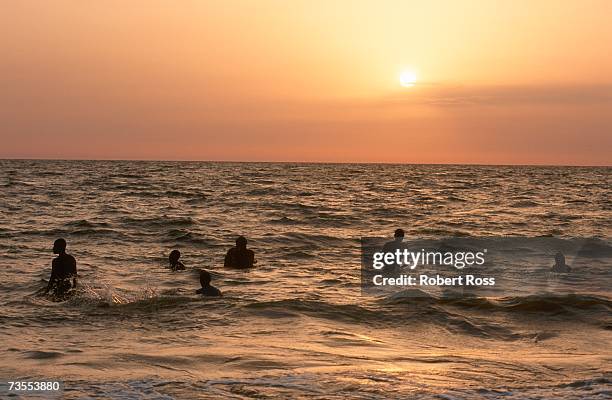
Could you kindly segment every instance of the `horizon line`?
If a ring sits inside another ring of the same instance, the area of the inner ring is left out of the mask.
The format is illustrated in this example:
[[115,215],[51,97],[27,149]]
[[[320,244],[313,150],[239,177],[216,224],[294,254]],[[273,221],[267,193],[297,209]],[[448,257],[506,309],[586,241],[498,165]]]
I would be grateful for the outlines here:
[[163,162],[206,163],[241,163],[245,164],[249,163],[253,164],[257,163],[262,164],[311,164],[348,165],[354,164],[371,165],[420,165],[443,166],[480,166],[503,167],[579,167],[593,168],[612,168],[611,164],[543,164],[534,163],[530,164],[512,163],[491,164],[483,163],[454,163],[434,162],[428,163],[369,161],[300,161],[286,161],[224,160],[170,159],[150,159],[144,158],[140,159],[136,158],[132,159],[112,158],[94,158],[90,159],[84,158],[42,158],[2,157],[0,161],[105,161],[128,162]]

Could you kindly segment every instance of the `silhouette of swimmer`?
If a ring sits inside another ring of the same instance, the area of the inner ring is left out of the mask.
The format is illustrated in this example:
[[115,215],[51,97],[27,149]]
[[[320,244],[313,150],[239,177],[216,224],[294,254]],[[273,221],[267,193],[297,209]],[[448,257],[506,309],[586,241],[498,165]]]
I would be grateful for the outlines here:
[[571,272],[571,268],[565,262],[565,256],[560,252],[559,252],[555,254],[555,263],[552,267],[551,270],[552,272],[561,273],[567,273]]
[[236,246],[228,250],[228,251],[225,257],[224,264],[225,267],[230,268],[245,269],[252,268],[256,262],[254,259],[254,251],[247,249],[247,238],[241,236],[236,239]]
[[386,253],[389,252],[394,252],[398,249],[402,249],[403,247],[403,241],[405,233],[404,233],[403,229],[396,229],[394,233],[394,240],[386,243],[384,245],[382,251]]
[[[382,250],[383,253],[395,253],[398,249],[403,251],[404,246],[403,241],[405,234],[403,229],[396,229],[394,233],[394,240],[389,242],[385,243]],[[394,264],[392,265],[387,265],[387,267],[398,267],[401,265]]]
[[211,285],[210,286],[211,278],[210,273],[204,270],[200,270],[200,282],[202,287],[195,292],[204,296],[221,296],[221,291],[217,288]]
[[66,248],[67,244],[65,240],[61,238],[54,241],[53,253],[58,255],[52,262],[52,267],[51,276],[44,292],[45,295],[51,291],[55,297],[62,298],[66,297],[69,293],[70,290],[76,288],[77,284],[77,274],[76,261],[74,257],[66,253]]
[[169,266],[172,271],[185,270],[186,268],[183,263],[179,261],[179,259],[181,255],[180,251],[176,250],[172,250],[169,256]]

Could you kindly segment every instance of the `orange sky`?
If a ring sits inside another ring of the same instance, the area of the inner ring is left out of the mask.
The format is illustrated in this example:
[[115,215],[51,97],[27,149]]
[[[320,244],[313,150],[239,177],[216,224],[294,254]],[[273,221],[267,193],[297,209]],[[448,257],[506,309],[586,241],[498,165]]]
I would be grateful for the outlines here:
[[[612,165],[612,135],[612,1],[348,1],[270,1],[266,0],[172,1],[34,1],[4,2],[0,7],[0,158],[157,159],[440,163]],[[399,84],[399,74],[407,68],[417,72],[418,84],[407,89]]]

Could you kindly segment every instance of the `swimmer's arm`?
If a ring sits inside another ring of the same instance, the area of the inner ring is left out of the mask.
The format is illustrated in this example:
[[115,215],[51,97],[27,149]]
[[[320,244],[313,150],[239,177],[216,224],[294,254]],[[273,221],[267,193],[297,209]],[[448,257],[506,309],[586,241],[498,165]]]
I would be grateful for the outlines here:
[[53,279],[49,279],[48,284],[43,293],[43,294],[47,294],[50,290],[52,286]]
[[72,287],[75,288],[77,287],[77,271],[76,260],[73,259],[72,271],[73,277],[73,283]]
[[52,265],[52,270],[51,275],[49,279],[48,284],[44,292],[44,294],[47,294],[51,289],[55,283],[57,279],[56,277],[54,265]]

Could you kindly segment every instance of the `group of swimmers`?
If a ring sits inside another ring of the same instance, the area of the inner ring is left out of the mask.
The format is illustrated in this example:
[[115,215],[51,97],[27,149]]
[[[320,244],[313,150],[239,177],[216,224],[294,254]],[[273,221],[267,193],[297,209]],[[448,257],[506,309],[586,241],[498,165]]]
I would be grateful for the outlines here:
[[[43,293],[47,295],[50,291],[56,299],[62,300],[68,298],[77,286],[77,271],[75,258],[71,255],[66,253],[67,243],[65,239],[61,238],[54,241],[53,252],[57,257],[53,259],[51,275],[48,284]],[[247,248],[247,239],[241,236],[236,239],[236,246],[229,249],[224,260],[224,267],[238,269],[248,269],[253,267],[256,263],[254,252]],[[200,270],[200,280],[201,288],[195,292],[204,296],[221,296],[221,291],[217,288],[211,285],[212,276],[207,270]],[[175,249],[170,252],[169,259],[169,268],[173,271],[180,271],[186,269],[185,265],[179,260],[181,256],[180,251]]]
[[[53,292],[56,298],[66,298],[72,290],[76,288],[77,282],[77,276],[76,261],[74,257],[66,253],[66,239],[57,239],[54,243],[53,252],[58,255],[52,262],[52,270],[50,279],[44,293]],[[224,268],[247,269],[254,267],[256,263],[254,252],[247,248],[247,239],[241,236],[236,239],[236,246],[228,250],[224,260]],[[211,285],[212,276],[208,271],[200,270],[200,280],[201,288],[195,292],[205,296],[221,296],[220,290]],[[555,262],[550,271],[557,273],[571,273],[571,268],[566,264],[564,255],[559,251],[555,256]],[[173,271],[179,271],[187,269],[180,260],[181,255],[180,251],[175,249],[170,252],[169,259],[169,268]],[[390,252],[401,246],[404,238],[404,232],[401,228],[394,231],[394,241],[385,244],[383,251]]]

